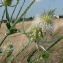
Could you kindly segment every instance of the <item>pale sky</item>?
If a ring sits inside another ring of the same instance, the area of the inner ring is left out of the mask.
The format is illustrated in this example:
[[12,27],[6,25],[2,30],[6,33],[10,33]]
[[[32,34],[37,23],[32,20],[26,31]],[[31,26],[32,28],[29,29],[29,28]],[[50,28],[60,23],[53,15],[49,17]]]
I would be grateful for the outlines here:
[[[28,11],[26,15],[26,17],[31,17],[32,15],[32,17],[37,15],[35,14],[41,14],[44,10],[45,9],[47,11],[50,5],[50,9],[55,9],[56,8],[55,14],[58,15],[63,15],[63,0],[36,0],[38,1],[34,3]],[[24,0],[20,0],[19,4],[17,8],[13,17],[14,18],[15,18],[20,7],[23,1]],[[30,0],[26,0],[26,1],[21,13],[23,12],[30,2]],[[4,9],[4,7],[0,7],[0,18],[1,20],[2,13]],[[9,14],[11,15],[13,8],[9,7],[8,10],[9,8]],[[16,3],[15,0],[13,2],[14,5]],[[1,3],[1,2],[0,1],[0,3]],[[20,13],[20,15],[21,15],[21,14]]]

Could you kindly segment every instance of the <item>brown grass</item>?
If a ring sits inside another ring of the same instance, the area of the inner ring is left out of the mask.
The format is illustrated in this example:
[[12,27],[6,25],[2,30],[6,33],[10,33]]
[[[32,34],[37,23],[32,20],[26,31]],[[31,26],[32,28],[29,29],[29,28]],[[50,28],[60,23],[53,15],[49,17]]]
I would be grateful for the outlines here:
[[[25,35],[20,33],[18,33],[8,36],[4,42],[1,47],[6,43],[9,41],[13,43],[14,47],[13,56],[22,46],[23,48],[24,44],[26,44],[28,40],[28,39]],[[57,44],[50,50],[50,55],[51,53],[50,58],[47,62],[43,62],[45,63],[63,63],[63,40],[62,40]],[[31,46],[29,46],[26,50],[22,51],[24,52],[22,53],[15,59],[14,63],[26,63],[26,60],[28,56],[28,53],[29,55],[31,51],[35,48],[36,48],[35,45],[35,43],[32,43]],[[53,34],[53,38],[52,39],[56,38],[62,35],[63,35],[63,19],[55,19],[54,22],[55,26],[52,36]],[[5,24],[3,23],[1,28],[0,31],[0,42],[4,36],[6,28]],[[27,21],[29,22],[25,22],[24,25],[25,29],[28,29],[31,24],[31,21]],[[19,23],[15,26],[19,29],[23,28],[22,27],[21,24],[23,23]],[[4,58],[0,55],[0,63],[3,63]],[[51,36],[49,36],[48,38],[49,40]],[[37,52],[38,54],[40,53],[38,52]],[[41,61],[41,63],[42,63],[42,62]]]

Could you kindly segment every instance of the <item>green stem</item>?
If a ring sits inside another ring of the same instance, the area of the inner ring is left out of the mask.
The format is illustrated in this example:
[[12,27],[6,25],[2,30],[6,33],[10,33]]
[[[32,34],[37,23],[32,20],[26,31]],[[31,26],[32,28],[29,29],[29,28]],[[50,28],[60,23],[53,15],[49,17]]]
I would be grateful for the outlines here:
[[9,35],[5,35],[1,42],[0,43],[0,47],[2,45],[4,41],[8,36]]
[[8,63],[13,61],[18,55],[22,53],[22,51],[23,51],[33,42],[29,40],[29,42],[22,47],[14,56],[14,57],[11,58]]
[[26,0],[24,0],[24,1],[21,7],[20,8],[20,9],[16,17],[16,19],[17,19],[23,7]]
[[17,2],[12,13],[11,18],[12,19],[14,13],[17,7],[18,3],[19,2]]
[[33,0],[28,6],[18,19],[17,19],[11,28],[13,28],[16,24],[22,17],[28,10],[35,1],[36,0]]
[[23,18],[22,25],[22,29],[24,34],[25,34],[24,23],[24,21],[25,17],[26,13]]
[[63,39],[63,37],[61,35],[52,45],[47,48],[47,52],[48,51],[55,45],[62,39]]
[[27,63],[30,63],[30,59],[31,60],[33,55],[37,52],[37,49],[35,49],[29,56],[27,60]]
[[2,16],[2,18],[0,22],[0,28],[4,17],[4,15],[6,10],[6,6],[5,8]]
[[[62,39],[63,39],[63,36],[60,36],[53,44],[46,49],[48,51],[55,45]],[[42,57],[42,52],[41,54],[31,61],[30,62],[30,63],[34,63],[35,59],[36,61],[41,55]]]
[[5,6],[6,8],[6,18],[8,22],[10,18],[9,19],[9,15],[8,11],[7,6]]

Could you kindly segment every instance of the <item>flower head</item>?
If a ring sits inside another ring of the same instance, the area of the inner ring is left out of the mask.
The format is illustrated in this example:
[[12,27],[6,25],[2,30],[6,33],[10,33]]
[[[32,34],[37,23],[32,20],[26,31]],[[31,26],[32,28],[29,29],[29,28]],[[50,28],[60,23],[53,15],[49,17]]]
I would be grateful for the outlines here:
[[10,6],[13,0],[2,0],[2,4],[5,6]]
[[12,54],[13,50],[13,46],[12,43],[8,42],[2,49],[2,55],[6,57],[8,57]]
[[[51,33],[54,28],[53,25],[54,27],[53,22],[53,18],[51,14],[50,13],[49,11],[47,14],[45,13],[41,15],[36,15],[33,21],[32,20],[32,25],[30,27],[26,32],[31,40],[35,42],[39,42],[44,36],[44,34],[49,34]],[[45,35],[45,36],[46,36],[47,35]]]
[[42,32],[41,29],[38,28],[37,25],[32,25],[26,32],[30,39],[35,42],[39,42],[39,40],[40,40],[42,36]]

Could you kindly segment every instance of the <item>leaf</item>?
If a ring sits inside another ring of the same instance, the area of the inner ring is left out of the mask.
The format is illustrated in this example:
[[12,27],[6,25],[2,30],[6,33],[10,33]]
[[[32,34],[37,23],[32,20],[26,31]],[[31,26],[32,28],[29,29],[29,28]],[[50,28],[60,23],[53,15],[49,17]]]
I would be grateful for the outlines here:
[[42,57],[45,59],[49,58],[49,54],[50,53],[46,52],[42,54]]

